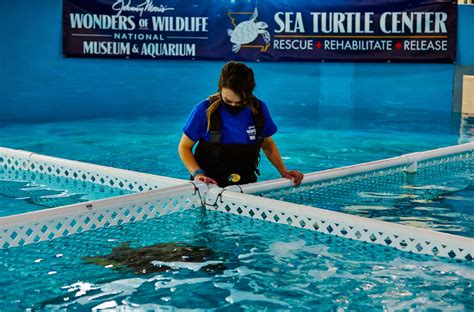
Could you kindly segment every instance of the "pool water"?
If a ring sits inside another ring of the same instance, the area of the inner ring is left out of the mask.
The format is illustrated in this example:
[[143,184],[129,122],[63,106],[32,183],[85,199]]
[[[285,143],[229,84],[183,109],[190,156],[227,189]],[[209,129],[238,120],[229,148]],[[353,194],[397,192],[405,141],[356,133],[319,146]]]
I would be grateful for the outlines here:
[[13,170],[0,167],[0,217],[44,209],[68,205],[94,200],[132,193],[128,191],[100,185],[84,181],[74,180],[62,177],[57,177],[45,174],[33,173],[21,170]]
[[[353,214],[360,216],[377,219],[436,231],[474,238],[474,185],[471,179],[471,183],[464,189],[458,190],[446,187],[449,192],[446,194],[429,200],[404,198],[399,200],[397,204],[392,206],[384,204],[383,200],[379,201],[378,205],[364,205],[359,203],[343,206],[342,212]],[[374,194],[380,199],[388,194]]]
[[[305,173],[397,156],[407,153],[426,150],[470,141],[473,137],[474,119],[435,111],[421,111],[414,109],[395,110],[387,106],[368,109],[364,108],[338,109],[311,106],[307,103],[294,103],[290,114],[287,105],[267,101],[279,130],[274,137],[286,165],[291,169],[297,169]],[[185,179],[189,177],[177,154],[177,145],[182,134],[181,129],[193,104],[184,104],[171,115],[164,114],[146,117],[121,117],[32,124],[8,124],[1,127],[0,146],[22,149],[39,153],[98,164]],[[352,196],[344,196],[344,202],[337,202],[341,196],[324,196],[325,192],[311,194],[302,200],[286,198],[281,199],[318,207],[438,230],[473,237],[473,219],[474,203],[469,193],[473,178],[472,170],[450,180],[440,176],[434,175],[412,185],[408,182],[390,189],[379,183],[376,187],[354,188]],[[260,181],[277,178],[278,174],[266,158],[262,157]],[[410,197],[405,195],[415,192],[427,194],[437,190],[437,196],[426,198],[422,196]],[[460,195],[452,194],[463,190],[467,192]],[[402,194],[403,198],[392,198]],[[387,193],[378,195],[371,193]]]
[[[279,130],[274,136],[284,161],[288,168],[297,169],[305,173],[396,156],[407,153],[452,145],[472,140],[473,134],[470,125],[474,124],[474,120],[450,115],[445,112],[429,112],[412,109],[396,110],[388,107],[341,109],[316,107],[307,104],[295,105],[288,111],[288,103],[271,106],[271,102],[267,101],[271,112]],[[177,155],[177,145],[182,134],[182,128],[193,104],[187,103],[180,107],[177,113],[170,115],[165,114],[154,116],[105,118],[33,124],[6,124],[0,127],[0,146],[21,149],[53,156],[184,179],[188,179],[189,175]],[[279,177],[278,173],[266,158],[262,157],[260,181]]]
[[[404,253],[390,248],[328,236],[308,231],[217,212],[204,212],[197,208],[155,219],[87,232],[49,242],[1,251],[0,263],[2,292],[0,296],[0,309],[12,310],[32,308],[36,311],[66,309],[87,310],[105,308],[122,308],[154,310],[163,309],[212,309],[223,310],[248,309],[307,309],[334,310],[338,308],[362,310],[435,309],[473,310],[473,296],[474,267],[472,263],[463,263]],[[221,270],[206,272],[198,269],[206,264],[166,263],[172,270],[144,275],[125,269],[118,270],[89,263],[81,258],[110,254],[113,247],[117,247],[127,241],[134,248],[169,242],[183,242],[195,246],[204,246],[215,251],[213,262],[221,264]]]
[[271,191],[261,194],[266,197],[335,211],[407,225],[474,238],[474,159],[470,158],[442,164],[425,167],[420,166],[415,174],[410,174],[400,171],[382,176],[377,175],[350,182],[323,186],[316,184],[312,188],[298,192],[292,192],[292,189]]
[[[48,310],[66,308],[83,310],[122,306],[146,309],[187,308],[232,310],[241,308],[264,309],[338,309],[435,309],[474,310],[473,293],[474,271],[473,264],[413,255],[388,248],[337,238],[297,229],[215,212],[204,214],[197,209],[152,220],[92,231],[48,242],[0,251],[0,284],[3,290],[0,295],[0,310]],[[274,136],[288,169],[310,172],[364,162],[471,141],[473,120],[440,112],[418,111],[414,109],[396,110],[388,107],[339,109],[319,107],[295,103],[290,113],[287,106],[275,105],[266,100],[280,131]],[[31,124],[5,124],[1,126],[0,146],[22,149],[42,154],[185,179],[189,177],[177,154],[177,146],[185,119],[193,105],[183,105],[172,115],[107,118]],[[126,241],[134,248],[167,242],[184,242],[198,246],[206,246],[215,251],[225,270],[211,274],[189,267],[148,275],[137,275],[132,272],[85,263],[83,257],[111,254],[111,250]],[[455,193],[439,195],[429,203],[418,203],[414,206],[389,205],[401,223],[417,214],[416,226],[431,227],[434,223],[421,217],[439,215],[439,220],[459,220],[455,212],[462,212],[470,223],[447,223],[448,230],[458,234],[461,226],[465,233],[472,233],[472,185],[466,184]],[[260,181],[280,177],[268,161],[262,160]],[[342,207],[348,212],[364,216],[381,217],[377,212],[358,209],[361,202]],[[39,186],[49,191],[57,189],[47,186]],[[14,188],[28,187],[15,183]],[[437,223],[435,228],[442,229],[443,224]],[[9,199],[19,203],[26,200]]]

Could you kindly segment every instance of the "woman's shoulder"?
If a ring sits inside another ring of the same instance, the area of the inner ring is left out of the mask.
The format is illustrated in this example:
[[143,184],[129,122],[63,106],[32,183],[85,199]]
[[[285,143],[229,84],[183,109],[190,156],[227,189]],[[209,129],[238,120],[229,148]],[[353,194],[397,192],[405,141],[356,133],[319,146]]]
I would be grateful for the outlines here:
[[194,109],[198,111],[206,111],[210,105],[210,102],[208,98],[206,99],[205,99],[195,105]]
[[262,113],[268,114],[269,112],[267,104],[262,100],[261,99],[256,97],[257,101],[260,106],[260,109],[264,112]]
[[255,96],[255,98],[259,105],[261,105],[263,107],[267,107],[267,106],[266,102],[259,98]]

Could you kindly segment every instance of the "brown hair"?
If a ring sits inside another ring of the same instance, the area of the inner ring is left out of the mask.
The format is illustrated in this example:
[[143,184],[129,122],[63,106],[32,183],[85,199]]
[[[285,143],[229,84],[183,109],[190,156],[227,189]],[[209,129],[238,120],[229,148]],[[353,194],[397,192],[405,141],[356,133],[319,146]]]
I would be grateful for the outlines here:
[[243,105],[249,107],[254,115],[258,113],[256,106],[256,98],[252,95],[256,85],[253,70],[245,65],[244,63],[234,61],[230,61],[223,66],[220,75],[218,82],[218,91],[209,97],[210,105],[206,112],[207,118],[207,129],[210,130],[211,117],[212,113],[216,111],[222,102],[221,95],[222,88],[228,88],[241,97]]

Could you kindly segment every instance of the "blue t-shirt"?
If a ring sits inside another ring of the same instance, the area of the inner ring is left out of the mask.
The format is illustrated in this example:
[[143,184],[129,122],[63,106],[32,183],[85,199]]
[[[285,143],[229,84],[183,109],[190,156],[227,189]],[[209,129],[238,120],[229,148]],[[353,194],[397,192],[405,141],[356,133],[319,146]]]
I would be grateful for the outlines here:
[[[226,144],[244,144],[255,143],[256,136],[255,123],[252,111],[247,107],[237,114],[233,115],[228,111],[225,104],[221,104],[215,113],[220,112],[222,120],[221,125],[221,143]],[[206,111],[211,102],[207,99],[196,105],[191,112],[182,131],[193,141],[198,141],[202,138],[209,143],[210,140],[210,134],[207,129],[207,122]],[[277,127],[271,117],[268,109],[265,103],[259,100],[265,120],[264,137],[272,136],[277,131]]]

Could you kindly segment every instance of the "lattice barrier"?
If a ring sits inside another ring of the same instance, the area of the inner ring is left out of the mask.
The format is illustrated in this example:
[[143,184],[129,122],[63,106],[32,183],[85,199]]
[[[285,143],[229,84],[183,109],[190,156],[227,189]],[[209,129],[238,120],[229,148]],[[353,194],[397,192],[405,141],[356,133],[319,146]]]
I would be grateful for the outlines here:
[[188,181],[184,180],[138,172],[98,165],[42,155],[31,152],[0,147],[0,167],[7,169],[14,169],[62,177],[70,179],[89,182],[114,188],[122,189],[133,192],[138,192],[147,191],[169,186],[178,185]]
[[[2,249],[50,240],[94,229],[154,218],[174,212],[185,210],[202,204],[200,196],[194,185],[190,183],[167,188],[94,201],[14,215],[0,218],[0,245]],[[201,183],[200,187],[204,188],[203,194],[207,187]]]
[[[0,180],[10,181],[21,183],[29,183],[33,180],[35,184],[51,188],[51,189],[66,190],[69,192],[80,194],[89,194],[100,193],[102,197],[110,197],[128,194],[133,192],[123,189],[115,188],[79,180],[74,180],[58,176],[54,176],[47,174],[9,168],[0,167]],[[0,195],[6,195],[12,197],[18,194],[6,194],[2,185],[0,185]]]
[[[344,188],[350,188],[354,189],[354,185],[368,185],[373,184],[373,186],[378,183],[380,187],[388,183],[399,184],[405,181],[407,176],[406,173],[414,173],[421,169],[434,171],[438,171],[438,176],[432,173],[430,178],[443,178],[439,174],[441,171],[445,173],[455,169],[462,174],[464,169],[468,178],[472,173],[474,154],[474,143],[468,143],[459,145],[422,152],[409,154],[388,159],[311,173],[306,175],[300,187],[296,188],[292,187],[292,182],[286,179],[279,179],[242,185],[241,187],[230,187],[231,190],[240,190],[245,193],[254,194],[259,194],[266,197],[289,200],[289,196],[299,197],[306,197],[305,200],[310,200],[319,189],[331,187],[342,186],[340,193],[344,193]],[[418,176],[423,175],[422,171]],[[294,195],[300,193],[302,195]]]
[[406,166],[399,166],[361,174],[320,181],[313,183],[308,183],[299,188],[286,188],[263,192],[259,195],[270,198],[308,205],[314,205],[320,208],[336,209],[349,205],[371,205],[378,204],[392,207],[402,202],[417,201],[430,201],[444,195],[467,188],[473,179],[474,169],[474,153],[462,153],[444,158],[440,158],[419,163],[416,173],[406,174]]
[[[162,189],[38,211],[0,218],[0,248],[8,248],[57,238],[98,228],[147,219],[183,209],[188,209],[200,205],[205,199],[206,207],[210,209],[311,230],[326,234],[383,245],[410,252],[472,261],[473,256],[474,239],[340,213],[307,206],[234,192],[232,190],[261,193],[268,192],[298,193],[306,191],[315,184],[326,185],[343,185],[351,182],[378,177],[391,177],[405,171],[413,171],[419,168],[430,168],[454,165],[473,158],[474,143],[462,145],[420,153],[416,153],[374,162],[308,174],[302,188],[293,188],[288,180],[277,180],[251,184],[225,189],[214,187],[210,189],[204,184],[187,183]],[[90,165],[66,160],[54,159],[54,164],[48,165],[47,156],[36,156],[42,158],[41,162],[35,161],[35,156],[25,152],[0,149],[0,166],[6,169],[20,169],[58,176],[66,176],[72,173],[74,178],[111,187],[118,185],[107,180],[123,182],[117,186],[127,188],[126,182],[137,182],[131,189],[138,191],[156,187],[161,177],[106,167],[91,165],[97,171],[91,172],[84,172]],[[182,183],[184,180],[170,179],[169,183]],[[100,179],[90,178],[97,175]],[[135,189],[140,184],[142,189]]]
[[325,234],[337,236],[359,241],[382,245],[417,254],[423,254],[472,261],[474,254],[474,239],[453,235],[387,222],[306,206],[226,190],[218,188],[212,188],[206,196],[206,205],[207,209],[277,223],[305,229]]

